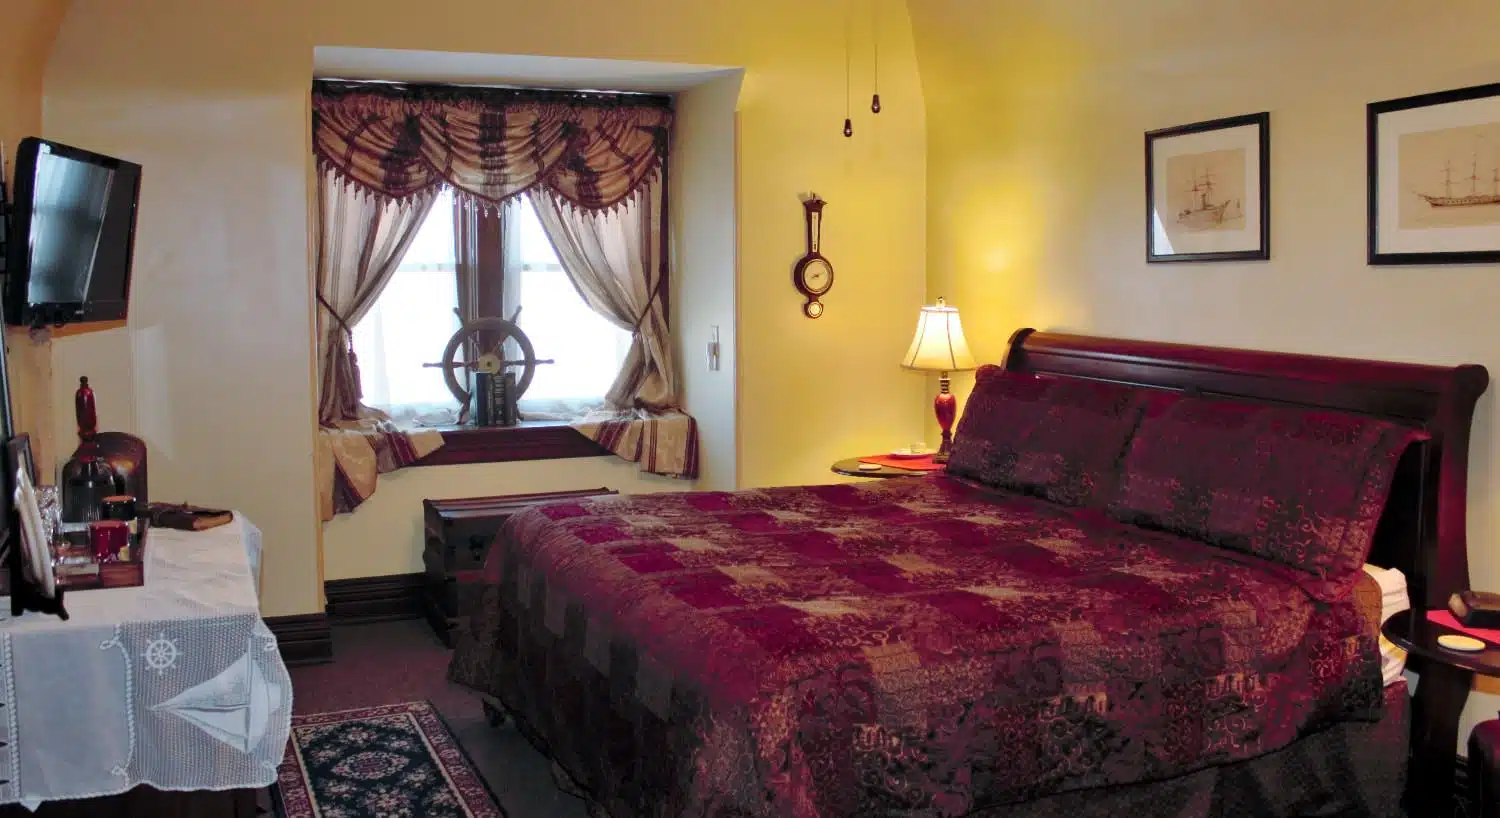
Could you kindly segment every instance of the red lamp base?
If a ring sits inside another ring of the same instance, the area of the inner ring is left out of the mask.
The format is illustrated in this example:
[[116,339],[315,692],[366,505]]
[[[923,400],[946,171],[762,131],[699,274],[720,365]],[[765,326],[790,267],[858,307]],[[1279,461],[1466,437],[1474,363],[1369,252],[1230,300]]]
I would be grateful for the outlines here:
[[950,381],[947,371],[940,374],[940,391],[934,401],[934,410],[941,432],[941,440],[939,448],[932,460],[937,463],[948,463],[952,441],[952,435],[951,431],[956,415],[956,397],[950,393]]

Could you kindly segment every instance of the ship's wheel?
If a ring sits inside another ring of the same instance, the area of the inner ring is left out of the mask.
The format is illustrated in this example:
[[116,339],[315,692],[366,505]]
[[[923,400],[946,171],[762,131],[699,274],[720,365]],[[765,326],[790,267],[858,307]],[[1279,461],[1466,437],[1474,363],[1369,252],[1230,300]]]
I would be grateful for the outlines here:
[[[457,372],[472,369],[498,376],[510,368],[519,366],[520,372],[516,379],[515,396],[517,400],[527,391],[533,379],[537,365],[555,363],[552,359],[538,360],[530,340],[516,322],[520,311],[519,306],[510,319],[495,317],[478,318],[463,324],[450,339],[445,348],[440,363],[424,363],[424,367],[442,368],[445,383],[466,414],[470,405],[470,392],[466,387],[467,378],[459,379]],[[506,341],[512,341],[521,354],[519,358],[506,360]],[[457,360],[460,349],[465,351],[464,360]]]

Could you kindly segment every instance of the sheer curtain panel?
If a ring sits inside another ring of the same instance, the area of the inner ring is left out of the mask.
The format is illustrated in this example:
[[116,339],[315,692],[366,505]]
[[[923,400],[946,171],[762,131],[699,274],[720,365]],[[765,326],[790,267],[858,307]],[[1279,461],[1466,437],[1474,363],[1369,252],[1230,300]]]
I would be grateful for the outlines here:
[[434,431],[398,431],[384,415],[361,404],[361,381],[351,328],[372,308],[404,257],[435,200],[429,195],[394,202],[373,196],[359,187],[342,182],[329,172],[318,175],[314,231],[318,242],[314,268],[318,308],[315,328],[319,369],[319,421],[322,426],[316,454],[320,513],[325,521],[337,510],[351,510],[374,492],[378,474],[409,465],[442,445],[442,437]]
[[351,329],[373,305],[400,264],[433,204],[434,196],[422,196],[400,201],[384,201],[325,173],[318,176],[316,295],[319,306],[317,324],[320,393],[319,420],[324,425],[361,418],[361,385]]

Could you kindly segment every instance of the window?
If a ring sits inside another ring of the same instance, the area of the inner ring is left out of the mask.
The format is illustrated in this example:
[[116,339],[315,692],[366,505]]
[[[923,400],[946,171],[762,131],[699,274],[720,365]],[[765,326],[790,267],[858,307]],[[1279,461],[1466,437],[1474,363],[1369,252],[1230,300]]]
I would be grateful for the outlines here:
[[597,314],[586,304],[562,268],[530,201],[523,196],[521,202],[510,210],[506,222],[505,261],[507,316],[515,309],[511,282],[519,281],[518,303],[522,306],[518,324],[531,341],[539,358],[555,360],[556,364],[540,365],[522,404],[533,412],[567,414],[588,404],[599,405],[622,366],[632,344],[632,334]]
[[[440,361],[445,345],[459,328],[453,197],[445,190],[434,205],[410,248],[372,309],[354,328],[354,345],[360,368],[364,402],[402,420],[430,424],[453,423],[460,409],[445,384],[441,369],[422,365]],[[520,403],[527,418],[563,418],[599,406],[629,351],[633,335],[597,314],[587,305],[563,269],[529,199],[520,196],[506,209],[503,263],[505,318],[522,306],[518,323],[531,341],[538,358],[556,362],[537,366],[535,378]]]

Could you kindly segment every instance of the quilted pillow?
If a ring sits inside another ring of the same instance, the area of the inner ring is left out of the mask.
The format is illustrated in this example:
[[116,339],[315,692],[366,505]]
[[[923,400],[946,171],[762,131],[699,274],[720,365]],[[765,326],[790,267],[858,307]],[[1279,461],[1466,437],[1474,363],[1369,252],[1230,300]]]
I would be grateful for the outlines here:
[[1314,597],[1331,602],[1347,595],[1367,556],[1400,456],[1412,442],[1427,437],[1423,431],[1380,420],[1342,413],[1187,398],[1147,411],[1125,457],[1119,490],[1108,510],[1120,521],[1167,530],[1227,549],[1247,553],[1291,567],[1300,585]]
[[975,388],[966,402],[948,465],[948,473],[987,485],[1030,493],[1067,506],[1104,505],[1115,485],[1118,465],[1148,399],[1145,391],[1115,384],[1010,372],[989,364],[978,370]]

